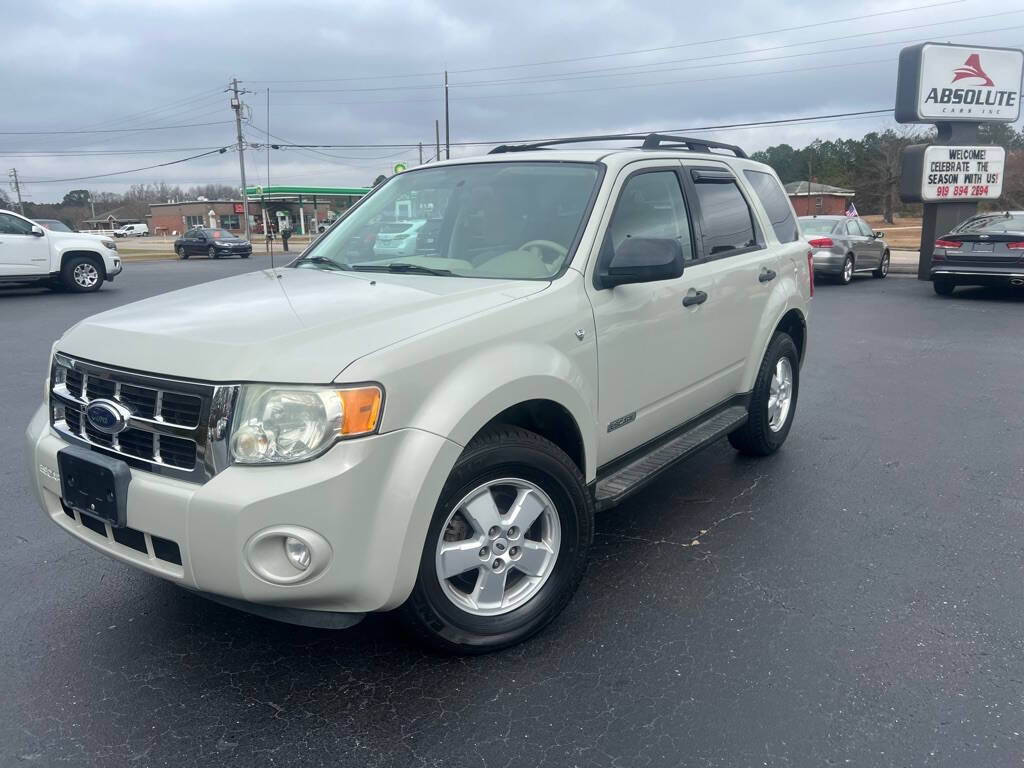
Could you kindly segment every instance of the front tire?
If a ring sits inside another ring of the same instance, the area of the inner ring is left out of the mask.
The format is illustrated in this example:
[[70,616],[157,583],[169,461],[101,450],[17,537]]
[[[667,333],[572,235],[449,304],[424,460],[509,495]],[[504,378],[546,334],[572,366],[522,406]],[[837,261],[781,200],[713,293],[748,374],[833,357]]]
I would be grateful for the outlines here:
[[883,279],[888,275],[890,264],[890,254],[887,249],[884,253],[879,267],[872,272],[874,278]]
[[741,427],[728,435],[729,443],[742,454],[753,456],[766,456],[775,452],[786,440],[795,414],[799,389],[799,354],[791,337],[784,333],[777,333],[769,345],[755,381],[747,422]]
[[102,263],[94,257],[84,256],[71,256],[65,262],[61,270],[61,280],[64,286],[68,291],[80,293],[99,291],[104,279]]
[[444,487],[430,523],[413,593],[400,610],[403,620],[418,639],[447,652],[469,654],[490,652],[519,643],[541,630],[563,610],[582,579],[593,534],[593,502],[579,468],[560,448],[537,434],[511,426],[497,426],[471,441],[457,462]]
[[937,280],[933,280],[933,287],[934,291],[937,295],[946,296],[952,295],[956,287],[955,283],[948,281],[935,279]]
[[218,254],[216,250],[212,245],[208,249],[208,258],[213,259],[218,259]]
[[185,260],[189,258],[189,256],[184,246],[180,246],[176,251],[177,255],[180,260]]
[[840,284],[847,285],[852,282],[854,270],[854,257],[851,255],[847,255],[844,261],[842,269],[839,275]]

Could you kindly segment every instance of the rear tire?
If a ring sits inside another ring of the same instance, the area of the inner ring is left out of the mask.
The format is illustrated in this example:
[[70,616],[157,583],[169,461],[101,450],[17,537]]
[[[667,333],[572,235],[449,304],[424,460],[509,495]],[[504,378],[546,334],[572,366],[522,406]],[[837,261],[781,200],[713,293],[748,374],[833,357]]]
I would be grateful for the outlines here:
[[766,456],[775,452],[786,440],[796,411],[799,389],[799,353],[790,335],[780,332],[775,335],[769,345],[759,370],[752,393],[747,423],[728,435],[729,442],[740,453],[751,456]]
[[[511,426],[496,426],[471,441],[454,467],[442,491],[427,532],[415,587],[399,614],[417,639],[448,653],[481,654],[514,645],[540,631],[564,609],[582,579],[593,534],[594,504],[579,468],[560,448],[537,434]],[[522,502],[521,530],[515,524],[516,499]]]
[[93,292],[99,290],[104,280],[104,273],[102,263],[97,257],[81,255],[68,258],[64,263],[61,270],[61,281],[66,290],[78,293]]
[[941,296],[949,296],[953,294],[956,284],[952,282],[943,280],[933,280],[933,288],[935,293]]
[[888,250],[884,252],[879,268],[875,269],[872,273],[875,278],[883,279],[888,275],[890,264],[890,254]]
[[842,269],[839,275],[840,284],[847,285],[852,282],[855,264],[853,254],[848,254],[844,261]]

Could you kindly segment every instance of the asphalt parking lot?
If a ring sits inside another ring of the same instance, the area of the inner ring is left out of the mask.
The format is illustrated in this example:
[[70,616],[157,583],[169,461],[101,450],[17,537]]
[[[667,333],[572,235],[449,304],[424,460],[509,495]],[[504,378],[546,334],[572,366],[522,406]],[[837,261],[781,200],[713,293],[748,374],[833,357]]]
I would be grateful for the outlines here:
[[598,520],[592,564],[574,601],[548,630],[523,646],[478,659],[443,658],[408,645],[387,616],[374,616],[352,630],[331,632],[276,624],[221,607],[101,556],[46,521],[27,489],[22,430],[39,401],[51,342],[80,317],[139,298],[264,265],[265,255],[247,261],[138,263],[98,294],[77,296],[34,290],[0,291],[0,524],[0,765],[303,766],[1005,766],[1022,764],[1024,740],[1024,409],[1020,408],[1024,295],[963,288],[951,299],[936,297],[928,284],[901,277],[818,287],[796,421],[784,450],[766,460],[741,459],[723,441]]

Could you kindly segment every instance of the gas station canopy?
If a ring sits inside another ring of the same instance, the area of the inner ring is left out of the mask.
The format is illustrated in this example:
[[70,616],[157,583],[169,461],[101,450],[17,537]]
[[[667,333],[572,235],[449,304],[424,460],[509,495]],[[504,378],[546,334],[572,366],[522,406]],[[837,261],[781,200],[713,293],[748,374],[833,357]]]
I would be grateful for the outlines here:
[[371,188],[359,187],[313,187],[291,186],[254,186],[246,188],[247,197],[262,197],[266,199],[273,199],[296,198],[301,197],[311,199],[315,197],[362,197],[369,192]]

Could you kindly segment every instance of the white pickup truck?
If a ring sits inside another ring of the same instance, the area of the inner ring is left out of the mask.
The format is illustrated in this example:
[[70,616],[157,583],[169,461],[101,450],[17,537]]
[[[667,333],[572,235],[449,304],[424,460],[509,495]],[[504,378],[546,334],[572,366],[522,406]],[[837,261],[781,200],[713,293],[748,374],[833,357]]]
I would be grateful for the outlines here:
[[37,283],[74,292],[87,292],[99,290],[104,281],[112,281],[122,270],[122,264],[114,241],[108,237],[46,229],[31,220],[12,211],[0,210],[0,285],[12,283]]
[[[282,620],[319,626],[350,626],[368,612],[396,609],[418,636],[449,651],[472,653],[502,648],[537,632],[564,608],[583,576],[597,511],[615,505],[698,450],[723,436],[745,455],[767,456],[784,444],[795,416],[812,288],[810,247],[800,236],[792,207],[774,172],[728,144],[651,134],[625,149],[518,146],[402,172],[377,188],[287,267],[258,271],[140,301],[85,319],[55,343],[45,401],[27,428],[33,485],[48,517],[69,533],[113,558],[232,606]],[[387,256],[373,248],[375,227],[408,209],[438,225],[431,247]]]

